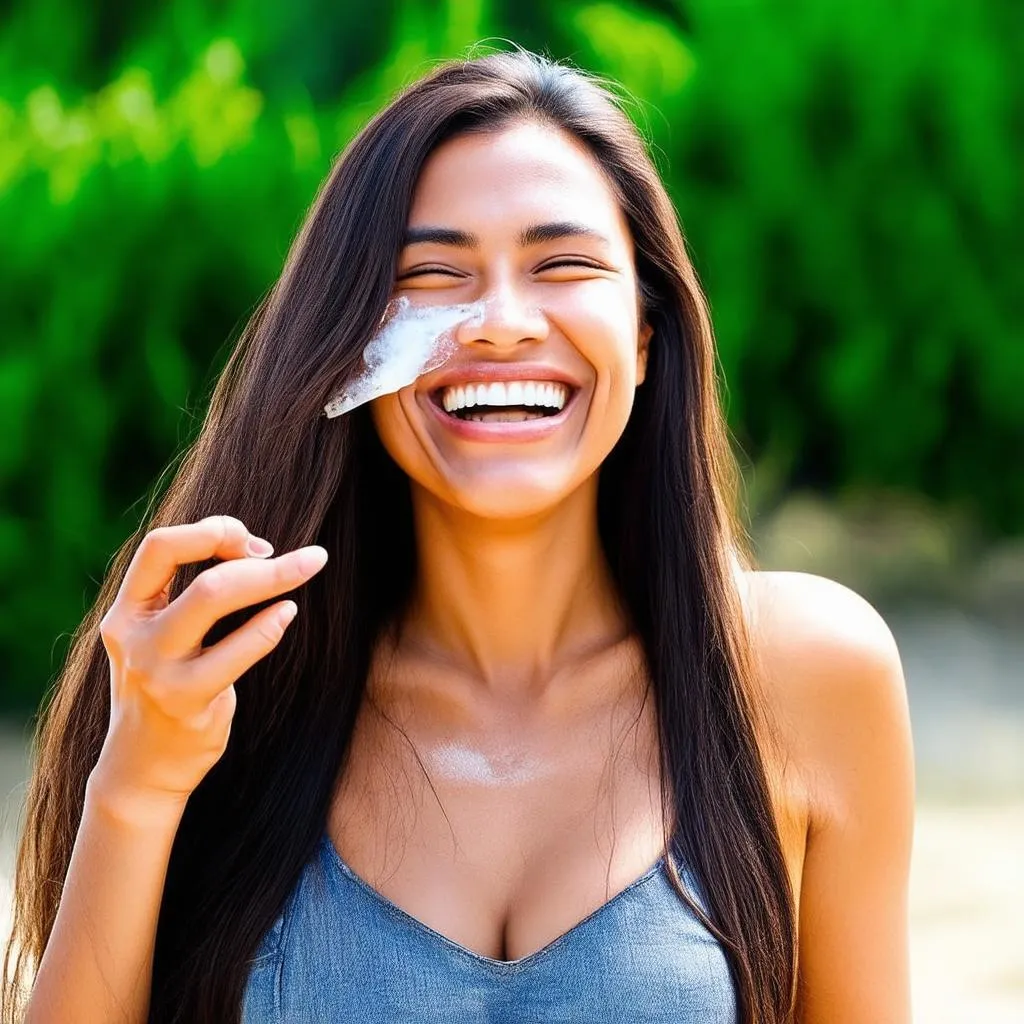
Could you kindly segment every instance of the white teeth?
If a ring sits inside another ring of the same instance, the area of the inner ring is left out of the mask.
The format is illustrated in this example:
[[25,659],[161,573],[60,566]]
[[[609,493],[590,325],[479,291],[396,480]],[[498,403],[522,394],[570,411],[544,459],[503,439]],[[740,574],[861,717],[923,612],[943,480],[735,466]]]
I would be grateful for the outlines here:
[[474,383],[445,388],[442,393],[442,405],[449,412],[467,407],[538,406],[553,408],[559,410],[563,408],[568,396],[568,389],[566,385],[556,382],[515,381],[505,382]]

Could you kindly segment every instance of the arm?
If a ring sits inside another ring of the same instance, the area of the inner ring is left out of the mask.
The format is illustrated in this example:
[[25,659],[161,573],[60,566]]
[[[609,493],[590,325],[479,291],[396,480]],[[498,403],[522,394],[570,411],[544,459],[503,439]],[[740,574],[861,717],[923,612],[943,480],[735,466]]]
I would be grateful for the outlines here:
[[914,764],[906,691],[899,654],[890,630],[869,603],[844,586],[811,576],[799,584],[816,607],[806,611],[798,655],[804,756],[811,769],[814,796],[802,878],[799,929],[800,934],[797,1024],[909,1024],[911,1017],[909,980],[908,891],[914,810]]
[[54,925],[36,976],[24,1024],[142,1024],[148,1018],[154,946],[158,917],[172,845],[184,805],[162,807],[137,800],[106,785],[93,773],[87,785],[85,805]]
[[[26,1024],[142,1024],[148,1017],[157,926],[173,844],[189,796],[225,751],[237,700],[234,682],[278,644],[297,609],[294,601],[281,601],[263,609],[217,643],[204,648],[201,641],[222,616],[296,588],[326,564],[327,550],[312,545],[269,560],[272,546],[253,537],[242,522],[229,516],[210,516],[195,523],[159,527],[147,533],[135,552],[116,597],[98,627],[110,661],[111,709],[107,736],[87,783],[83,813],[63,882],[62,898],[38,968],[26,1015]],[[169,601],[170,585],[179,566],[217,557],[221,562],[199,574],[174,601]]]

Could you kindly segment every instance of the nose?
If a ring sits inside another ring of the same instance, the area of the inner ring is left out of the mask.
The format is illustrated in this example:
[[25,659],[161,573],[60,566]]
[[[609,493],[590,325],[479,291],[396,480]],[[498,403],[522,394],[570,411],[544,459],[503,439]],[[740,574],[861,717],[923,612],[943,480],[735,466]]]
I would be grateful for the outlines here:
[[454,333],[455,340],[467,347],[480,341],[501,349],[513,349],[522,341],[543,341],[548,335],[548,323],[540,307],[523,299],[514,288],[506,284],[492,289],[480,297],[484,304],[482,315],[459,324]]

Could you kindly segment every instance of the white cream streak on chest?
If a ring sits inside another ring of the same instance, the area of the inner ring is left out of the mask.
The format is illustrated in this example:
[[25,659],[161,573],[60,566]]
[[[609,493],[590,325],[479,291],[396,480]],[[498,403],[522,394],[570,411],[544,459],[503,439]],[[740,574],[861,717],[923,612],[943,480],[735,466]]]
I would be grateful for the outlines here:
[[433,774],[450,782],[483,785],[506,786],[513,784],[526,784],[540,779],[552,772],[551,765],[539,759],[520,755],[516,755],[501,759],[489,757],[482,752],[469,746],[455,743],[439,745],[426,753],[426,758]]

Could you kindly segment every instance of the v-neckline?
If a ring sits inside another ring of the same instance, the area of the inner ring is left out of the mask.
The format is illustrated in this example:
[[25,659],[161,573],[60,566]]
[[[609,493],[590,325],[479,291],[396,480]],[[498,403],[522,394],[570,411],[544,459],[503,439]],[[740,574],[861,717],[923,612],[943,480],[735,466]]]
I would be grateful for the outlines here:
[[666,861],[664,854],[640,876],[567,930],[536,951],[518,959],[504,960],[489,957],[459,943],[421,921],[390,900],[361,877],[344,861],[329,834],[325,831],[321,839],[332,860],[345,876],[362,888],[373,900],[404,919],[414,929],[464,956],[493,968],[515,970],[543,957],[568,940],[628,893],[635,890],[655,875]]

